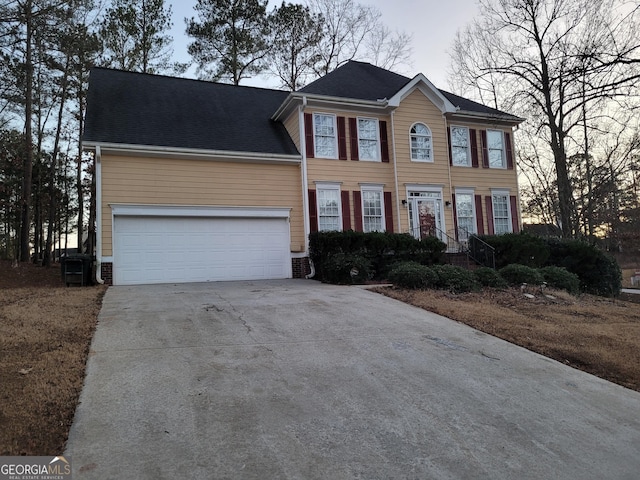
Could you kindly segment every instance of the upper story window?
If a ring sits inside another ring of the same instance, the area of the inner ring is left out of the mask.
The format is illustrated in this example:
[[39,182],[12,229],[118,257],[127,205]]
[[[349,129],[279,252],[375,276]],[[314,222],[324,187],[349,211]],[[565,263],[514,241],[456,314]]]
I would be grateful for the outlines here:
[[433,162],[432,141],[432,135],[430,129],[425,125],[421,123],[416,123],[411,128],[410,132],[411,154],[411,159],[415,161],[420,161]]
[[461,127],[453,126],[450,128],[451,140],[451,154],[452,164],[455,166],[471,166],[471,158],[469,134],[469,129],[466,127]]
[[336,119],[334,115],[326,114],[314,113],[313,119],[315,156],[322,158],[337,158]]
[[357,119],[358,131],[358,145],[359,159],[362,160],[379,161],[380,159],[379,150],[380,152],[378,134],[378,120],[370,118],[359,118]]
[[505,168],[505,157],[504,136],[502,131],[494,130],[487,130],[487,143],[489,166],[491,168]]

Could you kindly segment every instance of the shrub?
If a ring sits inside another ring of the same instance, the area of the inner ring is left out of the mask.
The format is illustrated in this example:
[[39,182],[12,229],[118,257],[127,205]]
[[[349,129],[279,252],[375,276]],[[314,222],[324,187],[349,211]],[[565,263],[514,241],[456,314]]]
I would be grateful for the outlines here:
[[550,256],[547,264],[563,267],[578,276],[580,280],[580,287],[584,292],[605,296],[614,296],[620,294],[622,277],[620,268],[615,259],[606,254],[595,246],[580,240],[548,240]]
[[519,264],[510,264],[500,269],[499,272],[503,279],[511,285],[518,285],[524,283],[535,285],[539,285],[544,282],[544,278],[540,271],[534,268]]
[[578,276],[570,272],[565,267],[547,266],[540,270],[548,286],[559,289],[562,289],[574,294],[580,291],[580,281]]
[[437,274],[438,278],[437,288],[439,288],[448,290],[455,293],[460,293],[472,291],[479,289],[479,285],[473,273],[470,271],[458,266],[448,265],[433,265],[432,270]]
[[395,285],[405,288],[414,289],[418,289],[427,288],[436,284],[438,280],[437,274],[430,268],[414,261],[406,261],[395,264],[391,269],[388,276],[389,280]]
[[357,255],[341,253],[336,253],[328,257],[324,265],[324,269],[322,281],[335,284],[355,284],[364,283],[369,277],[369,273],[371,266],[371,262],[367,259],[361,256]]
[[487,267],[481,267],[473,271],[476,279],[481,285],[486,287],[501,288],[506,287],[508,284],[497,271],[491,268]]
[[506,234],[491,236],[484,236],[480,238],[490,245],[495,249],[495,254],[496,268],[499,269],[510,264],[520,264],[535,268],[539,268],[545,265],[550,254],[549,247],[543,239],[524,233],[510,233]]

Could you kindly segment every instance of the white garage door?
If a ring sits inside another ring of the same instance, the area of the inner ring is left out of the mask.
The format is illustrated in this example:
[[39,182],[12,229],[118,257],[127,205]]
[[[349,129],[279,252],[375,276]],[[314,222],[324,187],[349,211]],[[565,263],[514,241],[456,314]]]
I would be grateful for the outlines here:
[[288,218],[219,218],[195,217],[128,216],[114,216],[114,284],[122,285],[158,283],[178,283],[229,280],[243,280],[289,278],[291,274],[289,227]]

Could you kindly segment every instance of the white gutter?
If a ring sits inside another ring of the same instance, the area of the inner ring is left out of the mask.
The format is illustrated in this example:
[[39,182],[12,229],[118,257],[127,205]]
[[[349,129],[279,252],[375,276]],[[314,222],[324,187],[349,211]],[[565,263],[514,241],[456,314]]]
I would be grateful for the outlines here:
[[89,149],[100,147],[105,153],[131,155],[132,156],[143,156],[164,157],[186,159],[229,161],[256,163],[291,164],[299,164],[301,160],[299,155],[294,155],[272,154],[267,153],[196,149],[173,147],[126,144],[95,142],[84,142],[84,148]]
[[96,267],[96,281],[101,285],[105,283],[101,276],[102,252],[102,186],[101,163],[101,148],[98,144],[95,148],[95,164],[96,186]]
[[[447,159],[446,161],[448,169],[449,189],[449,200],[444,200],[446,205],[447,201],[453,202],[453,197],[452,178],[451,174],[452,162],[450,159],[452,159],[452,153],[449,145],[449,141],[447,141]],[[452,226],[455,230],[456,220],[454,217],[454,207],[452,204],[451,209],[452,219],[453,223]],[[446,133],[448,127],[449,129],[448,120],[445,115],[443,118],[445,129]],[[457,241],[457,232],[454,231],[454,237]],[[446,229],[442,230],[446,233]]]
[[397,166],[396,144],[395,135],[394,115],[394,111],[390,112],[391,120],[392,135],[393,149],[394,176],[396,199],[397,227],[397,232],[401,234],[401,214],[400,203],[399,188]]

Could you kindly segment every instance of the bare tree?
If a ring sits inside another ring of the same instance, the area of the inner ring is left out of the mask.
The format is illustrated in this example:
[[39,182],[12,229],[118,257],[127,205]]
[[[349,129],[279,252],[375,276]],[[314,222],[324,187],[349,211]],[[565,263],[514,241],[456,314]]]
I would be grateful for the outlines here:
[[538,134],[545,138],[546,148],[553,160],[558,198],[559,222],[565,237],[578,234],[569,160],[576,152],[570,151],[572,137],[584,136],[580,153],[589,153],[584,143],[588,136],[577,132],[587,123],[587,129],[594,118],[620,98],[636,95],[640,61],[640,35],[636,27],[640,10],[618,0],[591,1],[587,0],[479,0],[484,15],[458,35],[452,51],[453,71],[457,84],[475,89],[483,99],[492,99],[497,107],[505,108],[506,98],[510,98],[509,109],[527,116]]

